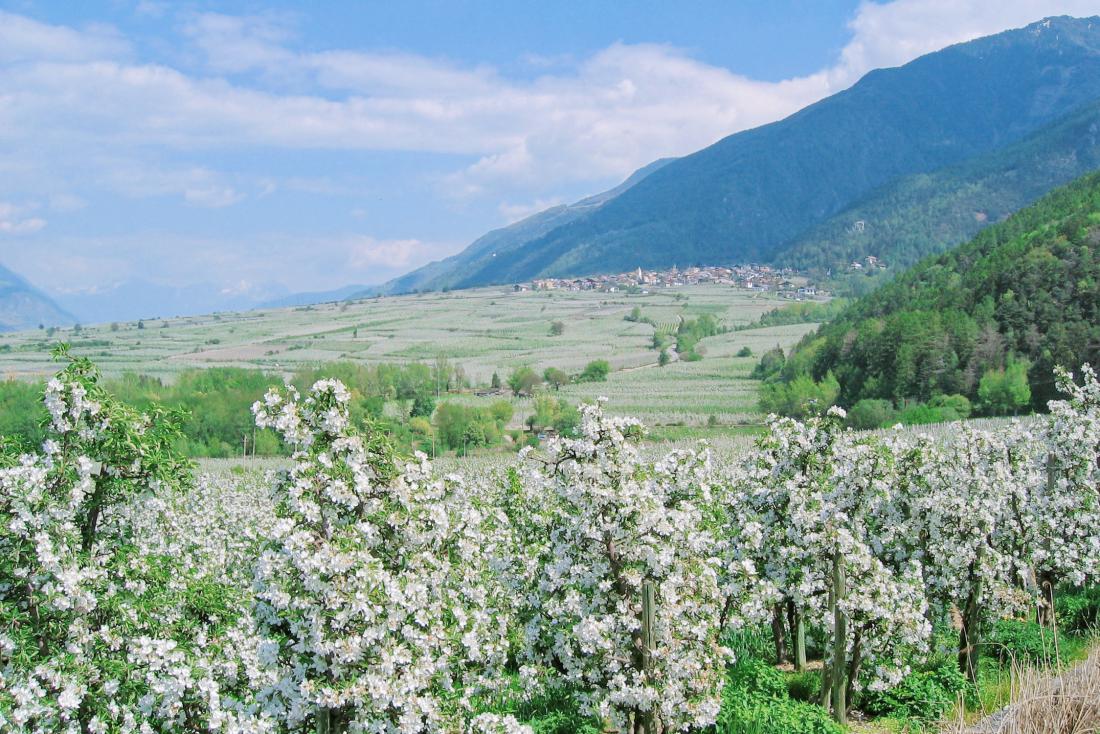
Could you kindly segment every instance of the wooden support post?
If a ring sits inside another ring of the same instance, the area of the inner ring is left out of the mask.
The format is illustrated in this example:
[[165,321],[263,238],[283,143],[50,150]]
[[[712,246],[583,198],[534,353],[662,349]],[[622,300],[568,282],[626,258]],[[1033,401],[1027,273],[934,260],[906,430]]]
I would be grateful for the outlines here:
[[[829,709],[831,701],[832,687],[832,670],[835,666],[835,660],[833,665],[829,665],[827,658],[822,667],[822,682],[820,696],[820,705],[824,708]],[[835,620],[836,608],[835,584],[830,583],[827,588],[828,600],[828,608]],[[826,659],[828,656],[828,650],[826,650]]]
[[[654,667],[653,652],[656,646],[655,620],[656,612],[656,586],[654,582],[648,581],[643,584],[642,615],[642,666],[648,680],[652,680]],[[660,726],[656,711],[652,708],[643,714],[643,734],[657,734]]]
[[801,672],[805,670],[807,666],[806,639],[805,618],[801,608],[795,607],[795,627],[794,634],[795,656],[794,664],[797,671]]
[[842,727],[847,725],[846,670],[847,620],[840,606],[845,594],[845,576],[843,563],[840,552],[836,552],[833,559],[834,637],[832,688],[832,701],[834,718]]

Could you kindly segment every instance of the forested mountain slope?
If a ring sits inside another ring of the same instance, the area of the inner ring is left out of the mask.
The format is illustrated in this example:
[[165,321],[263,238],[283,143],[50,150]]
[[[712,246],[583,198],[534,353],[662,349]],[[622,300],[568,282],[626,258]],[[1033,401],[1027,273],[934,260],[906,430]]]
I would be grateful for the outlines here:
[[805,339],[787,362],[782,377],[789,383],[806,372],[819,381],[831,375],[840,386],[838,402],[847,407],[862,399],[884,398],[898,404],[910,400],[926,401],[937,395],[963,394],[980,405],[982,377],[1026,369],[1031,407],[1042,408],[1055,394],[1052,373],[1057,364],[1073,370],[1085,363],[1100,365],[1100,173],[1093,173],[1057,190],[1003,222],[985,229],[968,243],[942,255],[926,259],[879,290],[853,303],[832,322]]
[[621,184],[605,192],[588,197],[573,204],[556,206],[484,235],[460,253],[440,261],[433,262],[383,285],[365,289],[355,294],[353,298],[382,294],[404,293],[425,290],[440,290],[456,286],[466,278],[466,274],[486,268],[495,258],[517,249],[562,225],[587,215],[632,187],[674,159],[667,158],[655,161],[635,172]]

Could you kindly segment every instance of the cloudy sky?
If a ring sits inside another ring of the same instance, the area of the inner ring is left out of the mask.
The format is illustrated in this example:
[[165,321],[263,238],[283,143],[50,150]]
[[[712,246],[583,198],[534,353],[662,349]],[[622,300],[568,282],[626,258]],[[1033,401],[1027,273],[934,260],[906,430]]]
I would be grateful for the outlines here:
[[814,0],[497,2],[422,0],[304,3],[254,2],[39,2],[0,2],[0,261],[56,296],[95,292],[138,280],[168,287],[201,284],[244,297],[376,283],[458,250],[486,231],[547,207],[608,188],[652,159],[689,153],[736,131],[772,121],[852,84],[871,68],[899,65],[932,50],[1057,14],[1100,14],[1100,0],[902,0],[886,3]]

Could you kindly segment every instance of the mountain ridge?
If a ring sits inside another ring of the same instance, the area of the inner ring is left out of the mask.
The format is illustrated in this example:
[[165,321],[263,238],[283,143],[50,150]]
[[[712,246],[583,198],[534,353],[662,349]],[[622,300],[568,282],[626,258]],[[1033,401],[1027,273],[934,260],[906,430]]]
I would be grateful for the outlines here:
[[[900,179],[880,189],[794,239],[777,261],[782,265],[820,274],[832,267],[872,256],[887,260],[894,272],[914,264],[925,257],[966,242],[987,226],[1003,220],[1052,190],[1100,167],[1100,100],[1094,101],[1011,145],[952,166]],[[914,222],[923,219],[928,221],[915,227]]]
[[475,246],[450,259],[426,267],[430,277],[404,276],[381,287],[381,292],[402,292],[408,281],[462,287],[522,281],[536,277],[575,275],[682,264],[713,264],[719,262],[778,261],[788,243],[882,187],[907,176],[931,173],[1014,143],[1100,97],[1100,17],[1077,19],[1063,16],[944,48],[896,68],[872,70],[851,87],[817,102],[779,121],[731,135],[706,148],[667,163],[590,211],[573,211],[561,222],[553,209],[517,224],[534,224],[524,240],[489,258],[465,257]]

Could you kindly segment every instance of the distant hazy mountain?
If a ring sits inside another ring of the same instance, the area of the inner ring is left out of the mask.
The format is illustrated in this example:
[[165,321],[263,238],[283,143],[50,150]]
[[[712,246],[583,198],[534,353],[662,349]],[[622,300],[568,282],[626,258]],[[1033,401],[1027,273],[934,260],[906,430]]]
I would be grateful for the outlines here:
[[20,276],[0,265],[0,332],[35,328],[40,325],[47,326],[70,326],[78,322],[75,317],[61,308],[47,296],[32,286]]
[[301,306],[345,300],[369,288],[363,285],[350,285],[328,291],[296,293],[261,303],[256,308],[279,308]]
[[[1078,19],[1060,17],[944,49],[897,68],[872,71],[852,87],[776,123],[734,134],[695,154],[668,162],[619,192],[594,206],[552,209],[481,238],[462,253],[387,284],[385,291],[396,292],[446,285],[456,287],[527,280],[533,277],[717,262],[778,261],[814,227],[906,177],[932,174],[1015,144],[1100,98],[1100,18]],[[953,229],[939,249],[958,241],[960,234]],[[1018,188],[1027,199],[1030,183]]]
[[202,314],[217,311],[235,311],[253,309],[265,303],[288,295],[285,288],[265,288],[244,292],[230,291],[213,284],[206,283],[172,286],[140,280],[134,280],[85,292],[61,294],[55,297],[62,306],[80,315],[82,323],[86,324]]

